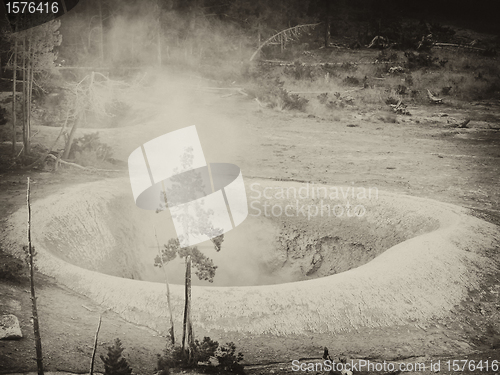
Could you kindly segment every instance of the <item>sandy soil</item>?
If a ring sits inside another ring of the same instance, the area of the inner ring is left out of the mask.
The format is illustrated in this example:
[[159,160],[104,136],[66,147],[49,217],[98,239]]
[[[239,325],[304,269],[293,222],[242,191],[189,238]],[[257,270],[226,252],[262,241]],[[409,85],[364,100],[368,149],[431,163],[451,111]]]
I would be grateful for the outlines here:
[[[443,105],[410,109],[413,115],[394,118],[386,107],[347,110],[320,118],[298,113],[272,111],[244,98],[194,94],[183,100],[155,93],[137,100],[137,105],[151,116],[123,129],[104,129],[100,131],[102,140],[113,146],[116,158],[124,160],[135,147],[157,135],[188,125],[197,124],[207,160],[232,162],[240,166],[244,176],[255,178],[304,181],[337,185],[375,186],[380,189],[434,199],[470,208],[472,214],[495,224],[500,224],[500,195],[499,184],[500,132],[490,129],[500,127],[500,102],[472,103],[462,107]],[[244,354],[246,364],[250,373],[291,373],[291,360],[302,358],[320,358],[324,346],[329,347],[332,354],[358,358],[367,357],[365,352],[346,353],[341,349],[343,340],[369,340],[380,345],[380,351],[369,354],[372,359],[401,359],[400,354],[386,352],[384,343],[402,335],[407,337],[408,347],[415,356],[428,361],[451,351],[457,354],[453,359],[464,359],[467,354],[476,359],[500,359],[498,319],[498,278],[484,281],[485,294],[472,295],[456,311],[460,319],[435,322],[427,327],[399,327],[348,332],[341,335],[309,335],[278,337],[266,335],[249,337],[221,332],[197,332],[198,336],[208,335],[222,342],[233,341]],[[50,279],[40,276],[39,303],[47,369],[81,372],[88,371],[92,342],[100,308],[85,298],[57,285]],[[100,179],[103,175],[68,169],[57,174],[41,171],[3,171],[0,176],[0,216],[4,218],[25,203],[25,183],[27,174],[33,178],[33,199],[62,191],[67,185]],[[98,354],[105,354],[105,348],[116,336],[121,338],[134,371],[139,374],[152,373],[158,353],[162,350],[165,340],[150,330],[127,323],[113,313],[105,313]],[[29,294],[23,291],[28,287],[1,283],[0,288],[1,312],[14,312],[19,316],[26,339],[13,342],[0,342],[0,373],[35,371],[30,320]],[[40,127],[38,142],[48,144],[58,129]],[[452,126],[467,117],[471,119],[470,129],[457,129]],[[470,312],[482,308],[486,312],[481,320]],[[443,352],[436,351],[430,343],[442,343]],[[261,364],[278,363],[266,368]],[[99,360],[97,370],[103,370]]]

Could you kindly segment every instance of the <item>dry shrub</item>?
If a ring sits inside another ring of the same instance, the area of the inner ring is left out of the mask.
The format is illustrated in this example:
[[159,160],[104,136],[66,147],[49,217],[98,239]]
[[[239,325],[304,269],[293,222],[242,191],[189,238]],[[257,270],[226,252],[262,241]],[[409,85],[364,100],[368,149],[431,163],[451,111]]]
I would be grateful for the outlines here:
[[16,283],[22,283],[28,280],[28,269],[26,263],[10,254],[7,253],[0,249],[0,280],[10,281]]
[[309,80],[311,81],[317,78],[319,74],[315,68],[315,67],[297,62],[296,62],[291,66],[287,66],[284,70],[285,75],[297,80]]
[[271,80],[269,79],[257,79],[250,88],[247,89],[252,95],[261,101],[266,103],[271,108],[276,108],[280,110],[294,110],[305,111],[309,101],[297,94],[293,94],[284,88],[284,82],[277,77]]
[[111,147],[99,140],[99,132],[94,133],[90,133],[78,138],[74,139],[69,154],[69,158],[74,160],[76,163],[86,167],[107,168],[111,166],[107,161],[112,155]]
[[233,341],[221,346],[218,342],[213,340],[209,337],[204,337],[203,341],[195,340],[194,344],[191,348],[192,353],[192,357],[187,358],[185,352],[183,352],[181,346],[174,346],[169,342],[164,351],[163,355],[157,355],[157,371],[162,375],[166,375],[170,373],[170,369],[201,368],[211,373],[229,373],[244,374],[243,367],[240,363],[243,359],[243,353],[236,353],[236,346]]

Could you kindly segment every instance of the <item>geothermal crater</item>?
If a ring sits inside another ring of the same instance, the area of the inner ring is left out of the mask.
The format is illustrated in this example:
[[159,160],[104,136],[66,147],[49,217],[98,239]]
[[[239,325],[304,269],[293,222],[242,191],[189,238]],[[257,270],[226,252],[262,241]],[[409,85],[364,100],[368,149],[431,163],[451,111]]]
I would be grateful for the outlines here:
[[[236,286],[273,284],[303,280],[337,274],[367,263],[394,245],[437,228],[439,222],[434,218],[407,212],[402,215],[397,210],[377,205],[378,189],[367,193],[360,188],[350,187],[322,187],[306,183],[299,187],[274,185],[261,182],[251,182],[247,184],[250,213],[244,223],[226,234],[221,251],[216,253],[210,241],[199,245],[200,250],[213,259],[218,268],[213,283],[193,278],[193,285]],[[71,208],[57,212],[50,218],[41,241],[45,249],[57,257],[76,266],[108,275],[145,281],[164,282],[164,273],[154,266],[154,259],[158,252],[155,230],[162,245],[176,235],[169,212],[146,211],[136,207],[126,183],[119,183],[126,188],[117,188],[109,200],[92,196],[77,198]],[[184,266],[182,260],[176,259],[167,265],[169,281],[175,284],[184,283]]]
[[[481,276],[493,266],[483,251],[491,247],[497,227],[468,215],[465,209],[436,201],[378,191],[368,194],[350,187],[341,188],[291,182],[245,180],[250,214],[242,224],[227,233],[220,252],[215,251],[210,241],[198,247],[219,266],[213,284],[201,283],[193,287],[193,323],[206,329],[279,334],[347,331],[353,329],[407,324],[445,315],[466,296],[469,290],[478,287]],[[118,178],[76,186],[33,203],[33,238],[39,254],[37,261],[41,271],[54,277],[60,282],[121,314],[124,318],[165,332],[167,310],[163,272],[153,266],[158,251],[155,236],[155,228],[161,245],[176,235],[168,212],[157,213],[135,207],[128,179]],[[168,265],[174,319],[180,324],[183,308],[183,263],[178,260]],[[14,245],[23,235],[25,212],[19,211],[10,218],[10,242]]]

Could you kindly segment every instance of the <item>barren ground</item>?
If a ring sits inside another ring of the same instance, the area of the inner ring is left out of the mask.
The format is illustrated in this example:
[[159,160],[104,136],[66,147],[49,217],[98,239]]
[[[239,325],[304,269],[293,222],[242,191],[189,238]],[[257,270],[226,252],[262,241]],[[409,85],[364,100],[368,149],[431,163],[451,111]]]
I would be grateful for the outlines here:
[[[197,124],[201,140],[206,139],[206,160],[232,162],[240,166],[244,177],[305,181],[335,185],[356,185],[429,198],[470,208],[471,214],[500,225],[500,192],[499,188],[500,132],[494,128],[500,128],[500,102],[469,103],[460,107],[445,105],[411,108],[412,116],[398,116],[396,120],[386,107],[352,108],[324,118],[312,117],[296,112],[280,112],[261,107],[255,102],[240,96],[222,97],[210,94],[199,97],[195,96],[171,118],[170,106],[162,106],[171,99],[158,96],[142,99],[154,109],[149,119],[128,124],[128,128],[101,130],[101,139],[115,148],[115,158],[125,161],[136,142],[143,142],[174,128]],[[351,358],[367,358],[367,352],[344,353],[341,346],[345,340],[363,342],[370,340],[379,350],[368,355],[373,360],[402,360],[400,353],[389,353],[384,348],[384,343],[401,336],[407,337],[407,347],[416,357],[404,361],[429,360],[438,358],[500,360],[500,336],[497,323],[500,301],[490,293],[487,301],[474,294],[457,309],[457,319],[437,322],[426,329],[406,326],[345,333],[334,337],[316,334],[286,337],[260,336],[247,337],[219,332],[195,332],[198,337],[208,335],[221,342],[234,341],[239,351],[243,352],[248,373],[292,373],[291,360],[302,358],[320,358],[324,345],[336,356],[341,354]],[[82,373],[88,371],[94,334],[100,308],[89,300],[57,284],[46,276],[38,275],[38,304],[46,367],[50,371],[67,371]],[[0,218],[4,218],[25,203],[26,176],[32,177],[32,200],[56,193],[73,184],[123,174],[127,171],[106,174],[85,172],[68,167],[59,172],[3,170],[0,176]],[[19,341],[0,341],[0,373],[35,371],[33,336],[30,322],[31,310],[27,284],[19,285],[1,282],[0,287],[0,313],[14,313],[19,317],[25,338]],[[166,339],[146,328],[127,323],[114,313],[108,312],[104,315],[97,354],[103,354],[114,338],[121,337],[126,355],[136,374],[152,373],[156,363],[156,354],[162,351]],[[48,144],[58,129],[41,127],[37,142]],[[484,307],[486,312],[482,320],[470,320],[469,312]],[[458,129],[451,126],[470,117],[470,128]],[[485,281],[485,288],[497,288],[497,279]],[[436,343],[442,343],[440,352],[433,349]],[[101,361],[97,360],[97,371],[103,371]],[[475,348],[471,354],[468,344]]]

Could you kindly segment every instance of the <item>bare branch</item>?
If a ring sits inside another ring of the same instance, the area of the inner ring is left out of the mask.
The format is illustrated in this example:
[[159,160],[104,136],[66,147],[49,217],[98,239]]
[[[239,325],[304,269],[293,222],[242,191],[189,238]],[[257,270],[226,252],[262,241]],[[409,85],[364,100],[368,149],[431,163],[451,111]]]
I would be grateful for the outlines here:
[[[121,170],[112,170],[104,169],[90,168],[84,167],[78,164],[69,162],[63,160],[59,160],[59,162],[63,164],[68,165],[84,170],[90,171],[109,172],[124,172]],[[47,156],[53,159],[57,160],[59,159],[55,156],[51,154],[47,155]]]
[[262,43],[254,53],[251,57],[249,61],[252,61],[264,46],[273,43],[278,43],[283,45],[292,40],[296,40],[304,32],[312,29],[319,25],[319,23],[314,24],[308,24],[300,25],[283,30],[272,36]]

